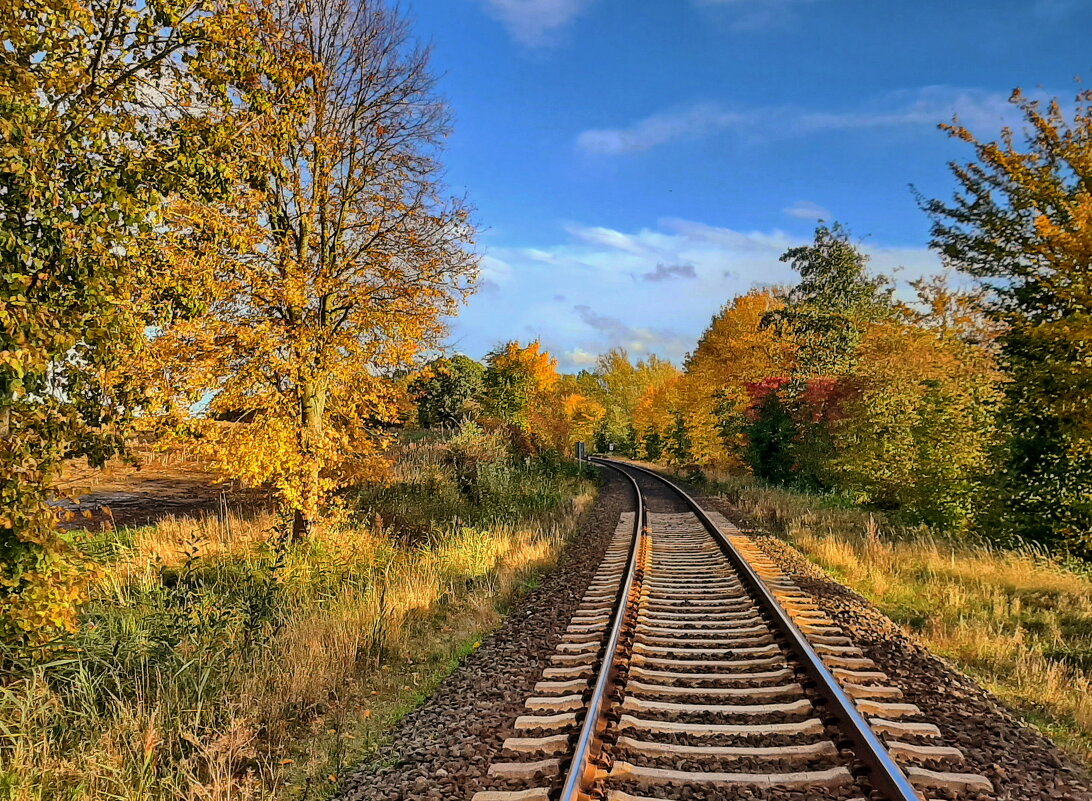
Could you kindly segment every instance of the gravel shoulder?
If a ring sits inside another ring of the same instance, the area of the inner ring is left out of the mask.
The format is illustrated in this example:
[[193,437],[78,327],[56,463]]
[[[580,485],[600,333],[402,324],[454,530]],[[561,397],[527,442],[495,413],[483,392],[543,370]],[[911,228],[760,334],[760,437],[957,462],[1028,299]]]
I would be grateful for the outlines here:
[[525,699],[533,694],[533,687],[589,583],[623,511],[633,504],[628,486],[611,471],[606,471],[599,494],[556,566],[488,638],[449,675],[423,705],[402,719],[391,733],[391,740],[344,782],[338,798],[347,801],[399,801],[413,799],[467,799],[482,786],[488,767],[497,757],[517,715],[523,713]]
[[[960,770],[985,775],[993,782],[998,798],[1016,801],[1050,799],[1092,800],[1092,791],[1087,772],[1033,728],[1016,718],[991,694],[951,665],[908,637],[901,628],[862,597],[837,582],[790,545],[777,537],[755,533],[754,538],[763,551],[798,582],[799,587],[814,596],[817,603],[903,691],[907,702],[917,704],[942,731],[944,744],[959,747],[967,758]],[[722,498],[697,498],[703,506],[719,511],[742,528],[752,525]]]

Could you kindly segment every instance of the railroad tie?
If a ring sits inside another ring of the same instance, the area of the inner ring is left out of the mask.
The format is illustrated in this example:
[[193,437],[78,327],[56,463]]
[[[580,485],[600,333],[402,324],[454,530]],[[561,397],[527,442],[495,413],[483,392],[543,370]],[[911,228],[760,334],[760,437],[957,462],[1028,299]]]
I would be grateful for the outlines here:
[[[946,771],[965,760],[962,750],[935,742],[941,733],[904,694],[811,595],[752,539],[717,512],[704,512],[682,494],[687,512],[648,511],[640,499],[640,482],[634,482],[641,514],[623,514],[603,558],[534,687],[502,748],[507,757],[489,766],[488,778],[504,784],[476,792],[471,801],[572,801],[590,794],[613,801],[670,801],[682,786],[738,788],[743,792],[851,787],[855,781],[841,743],[834,741],[798,677],[803,659],[816,657],[843,693],[826,693],[821,701],[866,724],[886,742],[885,763],[868,762],[855,753],[854,763],[883,764],[885,780],[901,782],[898,798],[993,791],[989,780],[976,774]],[[534,786],[511,790],[517,783],[548,784],[555,790]],[[604,748],[602,759],[591,761],[592,748]],[[656,797],[631,794],[647,786]],[[866,755],[878,753],[873,745],[860,746]],[[634,585],[628,583],[632,557]],[[755,576],[765,590],[754,591]],[[587,713],[592,702],[599,716]]]

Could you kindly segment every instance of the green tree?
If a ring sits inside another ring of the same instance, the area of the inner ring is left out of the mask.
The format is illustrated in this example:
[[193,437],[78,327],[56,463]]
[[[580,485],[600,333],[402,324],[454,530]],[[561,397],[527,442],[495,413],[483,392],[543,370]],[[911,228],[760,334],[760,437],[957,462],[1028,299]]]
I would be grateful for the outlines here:
[[649,429],[643,436],[642,441],[644,457],[650,461],[656,462],[663,456],[664,450],[664,445],[663,438],[659,432],[653,429]]
[[[161,286],[160,309],[174,307],[187,293],[183,286],[163,286],[155,263],[138,257],[134,242],[159,224],[159,205],[168,190],[205,191],[218,184],[219,146],[230,142],[214,133],[230,127],[231,105],[222,89],[229,73],[256,55],[254,32],[260,19],[245,3],[219,6],[207,1],[144,0],[32,0],[0,4],[0,211],[0,513],[0,638],[41,641],[71,623],[82,590],[71,552],[54,532],[55,517],[47,502],[56,471],[64,458],[82,454],[99,464],[123,447],[128,416],[143,398],[122,380],[129,355],[141,346],[149,309],[142,302],[149,286]],[[199,92],[200,78],[218,75]]]
[[1056,100],[1044,107],[1015,91],[1011,100],[1024,114],[1023,137],[1006,128],[997,140],[979,141],[970,130],[956,124],[944,126],[950,135],[974,147],[975,161],[950,165],[959,189],[952,201],[922,201],[933,220],[933,244],[953,266],[979,279],[990,293],[988,306],[994,319],[1004,327],[998,339],[1000,366],[1009,375],[999,421],[1007,437],[1003,472],[1005,523],[1015,533],[1042,542],[1062,542],[1087,554],[1092,552],[1092,141],[1092,92],[1079,94],[1070,120]]
[[746,413],[741,429],[745,439],[742,455],[745,462],[757,477],[774,484],[785,486],[792,484],[795,474],[793,449],[799,432],[795,421],[780,393],[786,382],[784,378],[771,378],[748,386],[753,403]]
[[474,416],[484,385],[485,366],[461,353],[448,358],[443,357],[432,360],[411,383],[409,389],[417,405],[419,425],[429,428],[441,425],[456,425],[463,419]]
[[681,464],[692,460],[692,443],[685,419],[681,411],[675,410],[672,414],[672,421],[666,437],[665,450],[671,458],[674,463]]
[[867,269],[868,257],[853,245],[845,228],[836,224],[832,227],[818,225],[812,244],[789,249],[781,257],[781,261],[790,263],[800,275],[800,282],[787,294],[784,307],[768,312],[762,323],[793,337],[798,344],[795,375],[805,376],[846,374],[852,369],[853,354],[867,324],[889,317],[893,311],[892,299],[893,289],[885,276],[869,276]]

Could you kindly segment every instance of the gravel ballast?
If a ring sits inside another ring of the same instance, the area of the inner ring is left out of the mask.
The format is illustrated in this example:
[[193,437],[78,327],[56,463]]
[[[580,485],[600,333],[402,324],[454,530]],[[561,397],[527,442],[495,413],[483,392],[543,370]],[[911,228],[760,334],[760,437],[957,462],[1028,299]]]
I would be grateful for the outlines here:
[[[966,760],[959,770],[984,775],[993,782],[997,798],[1015,801],[1057,799],[1092,801],[1088,773],[1037,731],[1009,713],[995,697],[951,665],[908,637],[901,628],[861,596],[841,585],[783,540],[756,531],[752,535],[757,545],[808,594],[878,666],[904,694],[904,701],[918,705],[942,732],[944,744],[959,747]],[[723,498],[698,498],[700,505],[719,511],[742,528],[747,529],[751,523]]]
[[422,706],[405,717],[393,730],[388,744],[344,781],[339,798],[345,801],[398,801],[414,799],[467,799],[487,785],[486,770],[499,757],[505,737],[513,735],[512,722],[525,711],[524,705],[567,624],[601,560],[622,512],[632,508],[632,494],[622,479],[608,471],[599,494],[554,568],[489,637],[448,676]]

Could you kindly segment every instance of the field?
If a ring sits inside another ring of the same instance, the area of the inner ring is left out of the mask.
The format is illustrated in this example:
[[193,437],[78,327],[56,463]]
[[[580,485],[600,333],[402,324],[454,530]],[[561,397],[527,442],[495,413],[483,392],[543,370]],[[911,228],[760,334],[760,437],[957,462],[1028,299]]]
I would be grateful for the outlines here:
[[[91,600],[83,609],[78,632],[43,663],[25,666],[17,680],[0,688],[0,799],[314,799],[329,796],[344,771],[375,746],[394,720],[416,705],[499,620],[507,606],[551,563],[591,497],[591,483],[560,468],[489,458],[487,434],[471,442],[428,439],[403,445],[389,483],[345,494],[341,516],[326,522],[306,541],[290,543],[274,535],[279,521],[265,510],[166,517],[152,524],[72,532],[96,573]],[[451,466],[461,447],[477,453],[470,475]]]

